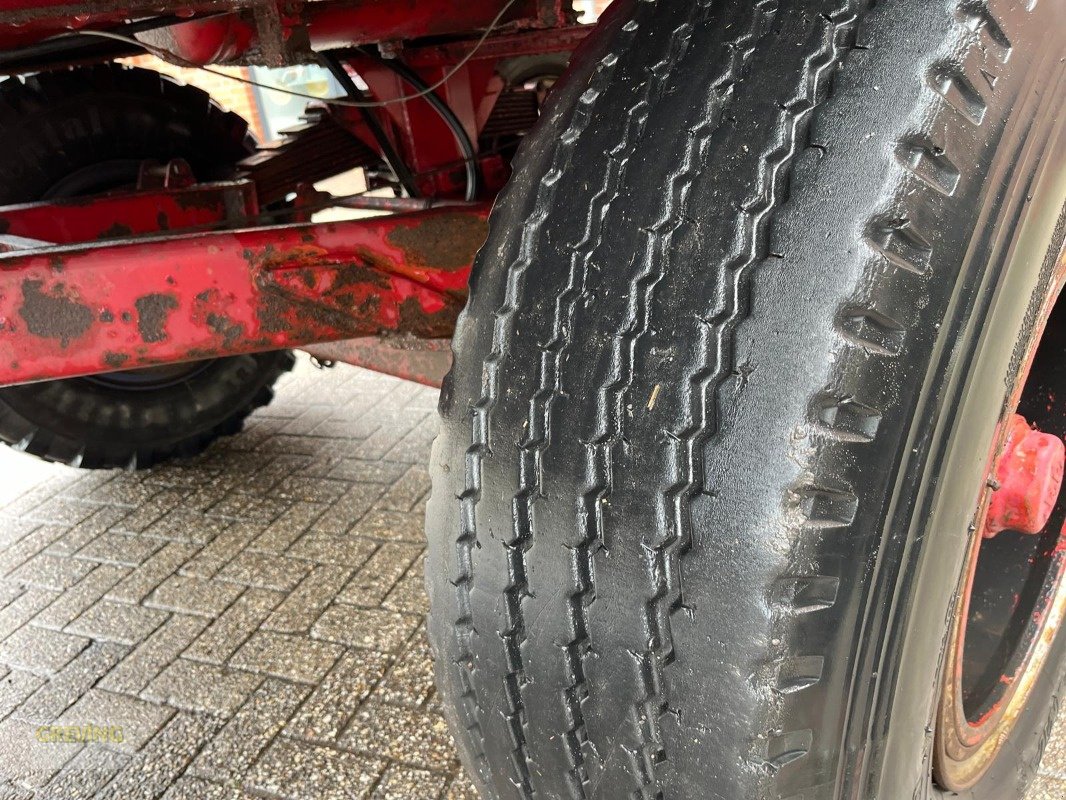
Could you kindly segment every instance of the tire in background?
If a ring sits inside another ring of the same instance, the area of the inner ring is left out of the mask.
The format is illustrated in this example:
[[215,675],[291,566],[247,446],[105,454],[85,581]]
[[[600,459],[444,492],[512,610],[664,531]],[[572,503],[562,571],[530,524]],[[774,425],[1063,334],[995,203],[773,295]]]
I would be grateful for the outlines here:
[[[245,120],[215,104],[205,92],[149,70],[106,64],[4,80],[0,85],[0,205],[84,195],[134,184],[142,161],[187,160],[199,181],[231,178],[236,164],[255,149]],[[0,388],[0,441],[47,460],[88,468],[145,468],[170,458],[196,455],[218,437],[239,432],[247,415],[272,400],[272,384],[295,363],[288,350],[197,362],[193,364]]]

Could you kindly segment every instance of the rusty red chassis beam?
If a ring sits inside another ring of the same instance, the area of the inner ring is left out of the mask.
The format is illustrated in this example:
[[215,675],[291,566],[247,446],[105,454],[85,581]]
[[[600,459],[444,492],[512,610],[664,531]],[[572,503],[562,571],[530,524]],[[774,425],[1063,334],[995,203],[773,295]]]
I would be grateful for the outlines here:
[[[310,2],[283,0],[92,0],[88,3],[69,0],[0,0],[0,49],[27,47],[55,34],[86,29],[120,29],[123,22],[167,16],[190,19],[145,35],[147,39],[194,63],[227,62],[253,53],[255,62],[282,64],[288,51],[319,50],[384,41],[396,41],[466,33],[486,27],[503,6],[503,0],[321,0]],[[503,31],[554,28],[574,22],[569,0],[517,0],[500,23]]]
[[84,198],[72,198],[0,207],[0,248],[5,236],[25,237],[54,245],[61,245],[203,227],[237,227],[259,212],[254,184],[246,180],[172,188],[158,188]]
[[[266,0],[197,0],[176,5],[166,0],[95,0],[87,5],[61,0],[0,0],[0,48],[23,47],[20,58],[45,58],[46,67],[63,65],[64,45],[80,37],[40,42],[60,30],[109,27],[116,22],[167,13],[165,27],[152,29],[166,48],[193,62],[262,57],[301,60],[313,48],[403,39],[402,59],[424,84],[444,81],[436,93],[460,121],[457,127],[424,100],[395,103],[370,112],[380,131],[349,107],[318,108],[307,125],[243,163],[239,181],[199,184],[186,164],[144,165],[137,189],[88,198],[0,207],[0,386],[288,347],[305,347],[323,359],[348,361],[428,383],[438,383],[451,358],[447,343],[464,300],[473,256],[485,237],[488,203],[508,178],[510,153],[535,120],[558,58],[539,65],[535,85],[508,81],[498,66],[508,58],[571,51],[589,30],[576,24],[570,0],[518,0],[485,42],[478,35],[504,6],[504,0],[324,0],[306,4]],[[411,173],[409,193],[434,208],[404,215],[331,223],[257,227],[280,212],[304,220],[318,199],[311,188],[315,182],[352,166],[371,166],[372,188],[388,156],[380,150],[385,139],[397,153],[391,156]],[[348,51],[343,57],[376,100],[394,100],[412,92],[411,79],[364,52]],[[484,204],[443,206],[466,196],[473,184]],[[296,195],[295,208],[278,209],[277,202]],[[476,153],[474,170],[467,168],[467,148]]]
[[467,281],[474,254],[485,238],[488,204],[338,222],[283,226],[46,248],[0,255],[0,385],[66,377],[390,333],[432,338],[449,337],[465,298]]

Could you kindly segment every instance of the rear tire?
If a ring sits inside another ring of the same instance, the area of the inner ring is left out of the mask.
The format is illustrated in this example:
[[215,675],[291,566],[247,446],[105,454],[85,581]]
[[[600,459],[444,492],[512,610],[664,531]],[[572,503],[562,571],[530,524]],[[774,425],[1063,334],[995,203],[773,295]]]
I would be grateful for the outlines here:
[[[149,70],[106,64],[0,82],[0,205],[86,195],[134,184],[142,161],[186,160],[200,181],[232,178],[237,163],[255,149],[245,120],[221,108],[203,91]],[[273,382],[295,363],[291,352],[280,351],[193,363],[176,376],[171,368],[120,373],[118,377],[74,378],[0,389],[0,441],[44,459],[85,468],[145,468],[170,458],[196,455],[218,437],[238,432],[251,411],[270,402]]]
[[[617,0],[555,90],[495,209],[454,340],[455,363],[441,393],[442,430],[433,451],[427,574],[438,685],[467,770],[485,798],[638,798],[666,800],[1020,798],[1039,760],[1062,674],[1062,636],[1003,757],[972,791],[949,795],[932,782],[931,753],[938,673],[988,455],[1021,348],[1048,293],[1066,225],[1065,3],[900,2],[646,2]],[[1030,259],[1011,262],[1028,235]]]

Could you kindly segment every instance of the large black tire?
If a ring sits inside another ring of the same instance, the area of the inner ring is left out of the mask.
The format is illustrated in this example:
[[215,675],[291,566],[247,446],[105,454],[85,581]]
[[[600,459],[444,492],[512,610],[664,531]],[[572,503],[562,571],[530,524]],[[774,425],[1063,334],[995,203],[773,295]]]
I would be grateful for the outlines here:
[[255,143],[243,118],[220,107],[202,90],[146,69],[104,64],[5,80],[0,85],[0,204],[26,203],[53,196],[73,196],[128,183],[144,160],[186,159],[198,180],[217,180],[232,177],[236,163],[254,151]]
[[[149,70],[106,64],[0,82],[0,205],[84,195],[134,183],[143,160],[185,159],[200,180],[231,178],[237,162],[253,151],[254,143],[243,118],[216,105],[205,92]],[[187,370],[138,371],[143,380],[98,378],[61,380],[0,389],[0,441],[42,458],[85,468],[145,468],[170,458],[197,455],[219,436],[238,433],[247,415],[272,399],[271,385],[294,363],[292,353],[280,351],[189,364]]]
[[[455,365],[441,394],[442,429],[433,453],[427,572],[438,686],[465,765],[484,798],[730,799],[944,798],[931,776],[932,727],[943,651],[994,431],[1063,239],[1066,198],[1066,2],[890,2],[617,0],[553,94],[494,212],[454,341]],[[1006,751],[966,799],[1017,800],[1039,760],[1062,674],[1062,636]]]

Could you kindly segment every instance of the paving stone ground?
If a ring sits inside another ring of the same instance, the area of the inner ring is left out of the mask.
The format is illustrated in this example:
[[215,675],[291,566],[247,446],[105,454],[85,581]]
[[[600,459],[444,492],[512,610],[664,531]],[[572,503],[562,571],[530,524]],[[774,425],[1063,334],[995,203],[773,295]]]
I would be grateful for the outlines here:
[[[426,603],[421,574],[428,451],[435,428],[436,391],[349,367],[319,372],[304,357],[279,386],[275,403],[255,414],[243,434],[221,441],[200,458],[138,474],[79,472],[0,450],[0,798],[208,799],[259,797],[313,800],[474,798],[459,768],[436,698],[424,630]],[[39,742],[41,726],[121,726],[122,742]]]
[[[438,706],[424,632],[426,602],[421,577],[428,452],[435,427],[435,391],[347,366],[320,372],[302,358],[296,370],[281,381],[275,403],[254,415],[243,434],[220,442],[197,459],[140,473],[78,472],[0,449],[0,799],[231,800],[262,798],[293,800],[475,800],[462,774]],[[1066,800],[1066,715],[1029,800]],[[123,741],[39,742],[40,726],[121,727]]]

